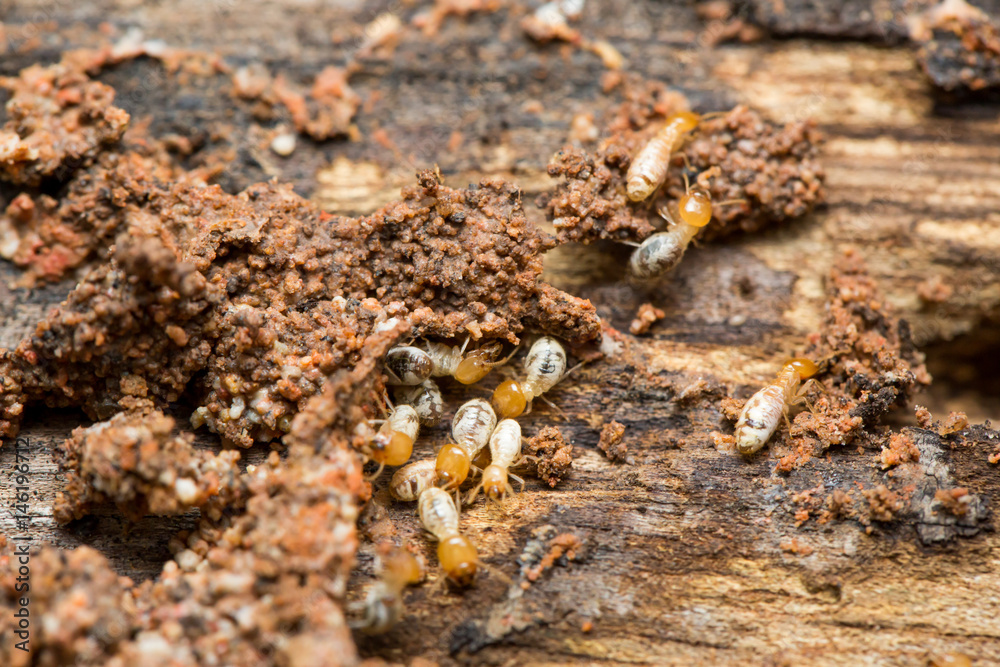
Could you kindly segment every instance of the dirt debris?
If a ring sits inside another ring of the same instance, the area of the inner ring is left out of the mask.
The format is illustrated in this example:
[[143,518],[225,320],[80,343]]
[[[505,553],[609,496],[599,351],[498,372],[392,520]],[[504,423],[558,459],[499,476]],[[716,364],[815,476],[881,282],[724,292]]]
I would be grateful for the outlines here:
[[919,22],[914,24],[912,32],[919,45],[917,53],[917,62],[934,85],[947,92],[972,93],[1000,87],[1000,29],[987,14],[963,1],[944,2],[926,14]]
[[949,489],[940,489],[935,492],[935,500],[941,503],[943,510],[957,517],[963,517],[969,512],[969,504],[974,500],[965,487],[956,487]]
[[330,66],[318,73],[308,95],[302,93],[280,74],[273,81],[274,96],[288,109],[296,129],[317,141],[321,141],[349,134],[352,121],[361,104],[361,97],[348,86],[348,72],[340,68]]
[[527,441],[525,449],[525,455],[539,458],[535,465],[535,474],[553,488],[571,472],[573,461],[573,446],[567,442],[557,427],[547,426],[540,429],[538,433]]
[[881,522],[889,522],[895,519],[898,513],[904,509],[905,505],[903,498],[898,494],[890,490],[887,486],[881,484],[874,488],[863,490],[862,494],[868,502],[869,518]]
[[74,170],[89,163],[102,146],[116,142],[124,132],[130,116],[123,110],[113,105],[114,91],[110,86],[90,80],[71,60],[65,58],[59,63],[47,66],[33,65],[23,70],[18,77],[0,77],[0,86],[8,90],[11,96],[6,105],[8,120],[0,132],[0,172],[4,179],[17,184],[38,185],[45,177],[63,181]]
[[920,456],[920,452],[912,438],[906,433],[894,433],[890,435],[888,443],[881,451],[879,457],[882,469],[887,469],[905,463],[919,461]]
[[134,522],[149,514],[158,515],[181,514],[190,509],[203,507],[216,495],[238,492],[238,453],[231,451],[215,454],[193,448],[193,435],[175,433],[173,419],[156,410],[128,412],[120,413],[108,421],[74,431],[71,437],[60,446],[58,452],[60,468],[67,474],[66,486],[55,499],[54,516],[61,523],[81,518],[95,505],[103,501],[113,501],[122,513]]
[[113,572],[106,558],[87,545],[68,550],[45,546],[30,555],[30,653],[15,648],[18,620],[13,614],[19,607],[18,599],[24,596],[23,589],[16,588],[20,563],[12,545],[1,538],[3,550],[0,560],[0,608],[4,612],[0,618],[0,631],[7,639],[0,648],[0,662],[11,667],[47,664],[108,665],[107,659],[125,645],[138,627],[140,612],[133,596],[132,581]]
[[639,307],[634,320],[630,323],[629,330],[633,335],[641,335],[647,333],[655,322],[665,317],[665,312],[649,303],[644,303]]
[[586,537],[573,530],[560,533],[555,526],[545,525],[532,530],[532,536],[519,558],[521,573],[525,580],[521,584],[522,588],[527,589],[545,573],[558,565],[565,567],[574,561],[582,559],[586,554]]
[[824,389],[813,388],[808,396],[813,408],[795,415],[790,432],[792,453],[782,456],[778,469],[786,473],[834,445],[845,445],[862,435],[880,438],[885,450],[880,458],[886,467],[908,461],[913,452],[899,435],[891,444],[889,436],[876,431],[882,417],[895,407],[905,405],[918,386],[929,384],[930,376],[925,369],[923,355],[913,346],[907,323],[895,317],[870,277],[857,253],[849,251],[836,264],[831,274],[826,317],[821,331],[812,335],[804,356],[819,362],[821,371],[818,377]]
[[107,260],[117,234],[125,225],[128,211],[144,205],[154,182],[191,181],[202,183],[208,174],[178,171],[156,142],[149,143],[136,136],[134,142],[124,138],[122,151],[99,153],[90,166],[77,170],[67,184],[65,194],[58,200],[42,192],[23,191],[12,199],[4,212],[0,213],[0,256],[26,269],[18,281],[21,285],[30,287],[40,282],[56,281],[65,278],[75,270],[82,273],[95,263]]
[[[447,338],[505,338],[514,342],[525,326],[580,343],[600,336],[600,322],[591,304],[541,283],[541,256],[552,243],[524,217],[517,189],[499,180],[486,180],[470,190],[446,189],[430,171],[420,174],[421,186],[404,190],[404,199],[360,220],[325,215],[282,185],[258,185],[234,197],[215,187],[182,182],[171,187],[139,183],[147,205],[126,215],[109,263],[96,268],[17,350],[0,355],[5,379],[0,428],[12,433],[25,401],[49,400],[61,405],[81,405],[95,420],[110,417],[125,392],[118,378],[132,377],[154,401],[176,401],[195,373],[208,368],[208,398],[197,418],[242,447],[284,431],[280,422],[291,406],[315,393],[319,376],[351,361],[350,348],[378,322],[409,314],[412,333]],[[293,337],[280,340],[275,331],[280,322]],[[309,346],[320,346],[317,354],[306,353]],[[245,364],[236,374],[233,364]]]
[[623,443],[623,438],[625,430],[625,426],[617,421],[611,421],[603,426],[600,435],[598,447],[611,461],[618,463],[629,461],[627,445]]
[[[630,203],[625,195],[625,177],[632,157],[660,126],[648,110],[660,108],[670,112],[687,108],[687,103],[651,89],[645,91],[645,110],[635,110],[643,96],[621,104],[631,111],[608,123],[609,135],[594,154],[569,146],[555,155],[549,166],[549,175],[564,179],[553,193],[540,196],[538,202],[553,222],[560,242],[591,242],[601,239],[639,242],[665,224],[655,212],[665,203],[679,199],[685,192],[684,175],[685,159],[692,169],[691,179],[718,166],[718,177],[698,180],[716,202],[741,200],[741,205],[715,206],[713,219],[697,236],[707,242],[737,232],[753,232],[770,225],[803,216],[824,199],[823,183],[824,173],[815,156],[821,136],[809,120],[780,127],[768,123],[756,112],[740,105],[721,117],[704,120],[672,161],[666,183],[651,202]],[[634,129],[631,122],[638,121],[641,129]]]

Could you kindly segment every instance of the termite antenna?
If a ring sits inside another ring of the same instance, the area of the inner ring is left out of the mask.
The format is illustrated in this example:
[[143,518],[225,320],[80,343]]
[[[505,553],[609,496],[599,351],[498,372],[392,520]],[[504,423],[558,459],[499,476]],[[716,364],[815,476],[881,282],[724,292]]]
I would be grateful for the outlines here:
[[543,396],[536,397],[545,403],[555,411],[563,421],[569,421],[569,418],[566,414],[560,407],[556,405],[547,398]]
[[385,466],[385,462],[380,462],[378,467],[376,471],[370,475],[364,477],[364,481],[368,482],[372,482],[376,480],[381,474],[384,470]]

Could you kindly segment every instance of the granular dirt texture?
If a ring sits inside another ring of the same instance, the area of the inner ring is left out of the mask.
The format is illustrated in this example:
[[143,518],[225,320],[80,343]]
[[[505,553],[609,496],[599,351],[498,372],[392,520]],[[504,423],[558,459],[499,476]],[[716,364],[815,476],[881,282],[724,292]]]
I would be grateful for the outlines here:
[[[630,113],[627,126],[620,118],[612,122],[612,132],[594,154],[570,146],[557,153],[549,167],[550,176],[564,178],[553,193],[541,196],[539,201],[556,228],[559,242],[590,242],[601,239],[638,242],[664,225],[656,210],[685,194],[686,164],[690,166],[689,180],[709,193],[713,202],[740,202],[714,206],[713,219],[698,235],[698,240],[709,241],[739,232],[749,232],[803,216],[824,200],[824,172],[816,157],[821,135],[810,120],[779,127],[764,120],[759,113],[740,105],[722,116],[704,120],[672,159],[665,184],[649,201],[633,203],[625,195],[625,179],[631,160],[661,126],[654,120],[636,130],[630,122],[643,116]],[[647,106],[653,106],[655,89],[647,90]],[[683,103],[671,102],[663,106],[672,110],[685,107]]]
[[20,184],[37,185],[45,178],[63,180],[78,167],[87,165],[102,145],[114,143],[123,135],[130,116],[123,110],[113,105],[114,89],[104,84],[93,81],[73,62],[65,59],[61,62],[47,66],[33,65],[23,70],[18,77],[0,77],[0,85],[11,94],[6,106],[8,119],[0,133],[0,175],[5,180]]
[[[827,314],[820,331],[810,335],[804,356],[818,363],[820,371],[815,378],[819,384],[806,387],[810,409],[801,411],[793,418],[787,441],[780,427],[772,438],[772,445],[785,442],[775,448],[778,458],[776,471],[787,473],[834,445],[845,445],[862,436],[873,445],[881,445],[886,451],[880,460],[887,467],[919,459],[919,454],[898,437],[891,443],[889,435],[878,430],[882,419],[892,408],[905,406],[918,386],[930,383],[923,356],[913,345],[907,323],[895,316],[856,252],[848,251],[835,263],[828,285]],[[724,400],[720,406],[726,418],[735,420],[742,406],[739,401]]]
[[965,15],[943,16],[931,25],[932,33],[928,39],[921,41],[917,56],[917,62],[936,87],[948,92],[971,93],[1000,87],[1000,28],[983,13],[979,12]]
[[611,461],[618,462],[625,462],[628,458],[628,446],[622,442],[626,426],[616,421],[613,421],[604,425],[601,431],[598,447]]
[[195,175],[173,169],[163,152],[131,143],[125,151],[99,153],[91,165],[76,171],[59,199],[33,189],[23,191],[14,197],[0,215],[0,256],[26,269],[19,282],[27,287],[42,281],[56,281],[68,276],[75,269],[85,270],[94,264],[107,260],[116,235],[124,226],[129,211],[145,205],[148,192],[154,183],[191,179]]
[[161,412],[137,410],[116,415],[108,421],[75,430],[70,438],[61,445],[58,452],[60,467],[67,475],[66,485],[55,500],[54,513],[56,520],[62,523],[81,518],[95,505],[103,501],[113,501],[124,515],[135,522],[147,514],[162,515],[181,514],[193,508],[204,506],[215,496],[236,490],[238,483],[238,453],[230,451],[216,455],[193,447],[193,435],[174,432],[175,421]]
[[555,487],[571,470],[573,461],[573,446],[567,442],[557,427],[547,426],[540,429],[538,433],[527,441],[525,451],[526,455],[535,457],[539,459],[535,464],[535,474],[551,487]]
[[[443,187],[432,172],[423,172],[420,187],[404,190],[404,199],[362,219],[342,218],[323,213],[282,185],[258,185],[234,197],[216,187],[182,182],[169,187],[134,180],[145,205],[127,210],[109,263],[96,267],[16,351],[0,356],[5,381],[0,428],[13,433],[25,400],[83,407],[94,420],[110,417],[123,395],[147,396],[159,402],[177,400],[194,374],[209,368],[209,399],[200,417],[233,442],[246,446],[259,436],[267,440],[283,430],[278,422],[290,411],[268,405],[277,395],[294,404],[316,391],[314,364],[325,373],[347,363],[352,343],[378,320],[409,313],[413,334],[441,337],[505,338],[514,341],[525,326],[578,343],[598,338],[601,324],[591,304],[541,283],[541,253],[553,244],[524,217],[517,189],[497,179],[463,191]],[[247,363],[239,370],[240,382],[224,382],[241,358]],[[238,398],[246,409],[255,398],[264,402],[243,416]],[[305,349],[318,345],[321,351],[311,356]],[[357,301],[360,313],[347,313]],[[285,326],[280,341],[277,326]]]
[[0,633],[7,639],[0,648],[0,663],[13,667],[32,665],[86,665],[95,667],[110,664],[106,661],[127,642],[138,626],[139,612],[133,597],[131,580],[113,573],[104,555],[85,545],[68,551],[47,546],[30,554],[30,653],[16,648],[18,619],[13,616],[25,591],[17,589],[20,563],[13,544],[7,544],[0,557]]

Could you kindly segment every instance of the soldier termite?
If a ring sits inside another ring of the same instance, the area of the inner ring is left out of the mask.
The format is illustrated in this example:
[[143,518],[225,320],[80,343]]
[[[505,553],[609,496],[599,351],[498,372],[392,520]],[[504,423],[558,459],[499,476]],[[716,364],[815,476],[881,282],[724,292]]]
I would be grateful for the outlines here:
[[467,586],[471,584],[476,574],[478,563],[478,552],[470,540],[459,532],[459,521],[457,508],[450,495],[445,491],[436,487],[431,487],[422,492],[418,501],[418,509],[422,525],[438,539],[437,555],[442,568],[450,581],[459,586]]
[[437,481],[436,459],[425,459],[410,463],[400,468],[393,474],[389,485],[390,493],[395,500],[406,502],[412,502],[417,500],[423,491],[435,485]]
[[490,441],[490,437],[497,424],[497,417],[489,403],[482,399],[472,399],[464,404],[457,410],[453,420],[452,433],[455,443],[443,447],[437,455],[437,472],[439,481],[447,488],[456,489],[464,482],[468,475],[472,461]]
[[[685,175],[685,193],[674,206],[675,211],[671,212],[670,207],[664,207],[659,210],[660,215],[671,224],[667,231],[655,233],[644,240],[632,253],[629,264],[629,272],[635,279],[646,280],[659,276],[675,268],[682,258],[689,244],[699,230],[710,222],[713,214],[713,205],[709,194],[705,190],[698,188],[692,190]],[[725,205],[744,202],[742,200],[730,200],[716,205]]]
[[743,407],[736,425],[734,434],[737,448],[742,454],[748,455],[759,451],[767,442],[775,431],[782,416],[787,416],[787,407],[804,402],[804,386],[800,386],[803,380],[808,380],[818,372],[818,366],[809,359],[795,358],[785,363],[773,382],[764,387],[752,396]]
[[502,349],[502,343],[494,341],[466,354],[465,349],[469,339],[461,346],[450,346],[444,343],[431,342],[427,343],[427,353],[433,362],[434,366],[432,372],[432,376],[449,376],[453,377],[462,384],[473,384],[481,380],[494,368],[507,362],[514,352],[503,359],[496,361]]
[[415,409],[421,425],[428,426],[437,425],[443,414],[443,399],[439,388],[433,380],[428,379],[419,385],[413,386],[399,386],[394,389],[394,396],[397,403],[410,405]]
[[563,346],[553,337],[543,336],[532,345],[525,360],[526,379],[520,383],[514,380],[508,380],[500,384],[493,393],[492,402],[497,414],[503,419],[520,416],[535,398],[539,397],[553,387],[566,373],[567,357]]
[[513,489],[508,480],[508,476],[518,482],[523,490],[525,484],[523,479],[509,472],[509,468],[522,461],[521,448],[522,436],[520,426],[514,419],[503,419],[496,427],[490,439],[491,463],[483,471],[481,483],[468,495],[470,502],[482,490],[489,499],[496,501],[502,500],[507,493],[512,493]]
[[384,366],[388,380],[388,384],[395,385],[419,385],[430,377],[434,368],[434,364],[431,358],[425,351],[413,346],[397,346],[390,349],[386,354],[384,360]]
[[689,111],[685,111],[669,115],[664,126],[640,150],[631,163],[626,176],[626,190],[628,198],[634,202],[640,202],[649,198],[664,182],[669,166],[671,155],[678,150],[685,137],[696,128],[702,118],[697,114]]
[[420,564],[414,556],[406,550],[395,548],[379,557],[379,579],[371,588],[364,603],[365,618],[361,621],[351,624],[353,629],[357,629],[367,634],[381,634],[391,629],[402,617],[404,610],[402,593],[407,586],[417,583],[424,577]]

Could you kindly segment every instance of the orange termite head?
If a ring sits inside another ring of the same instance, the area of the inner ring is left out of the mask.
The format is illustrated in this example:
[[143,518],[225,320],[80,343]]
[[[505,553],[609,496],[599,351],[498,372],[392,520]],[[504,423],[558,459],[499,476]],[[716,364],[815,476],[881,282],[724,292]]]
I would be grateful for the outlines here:
[[397,466],[402,465],[408,461],[413,452],[413,438],[404,433],[392,430],[386,422],[370,444],[371,458],[377,462],[391,466]]
[[454,373],[454,378],[463,384],[474,384],[483,378],[498,364],[495,360],[502,350],[502,343],[493,341],[466,355],[458,365]]
[[457,585],[463,587],[471,585],[476,573],[478,564],[478,554],[476,548],[468,538],[456,534],[446,538],[439,543],[437,550],[439,561],[443,570],[450,580]]
[[436,462],[436,468],[439,484],[445,488],[458,488],[467,479],[471,463],[467,451],[456,444],[448,444],[443,447],[438,454]]
[[687,111],[682,111],[670,115],[667,119],[667,125],[674,125],[680,132],[689,132],[694,130],[701,121],[701,116],[695,112]]
[[704,227],[709,223],[712,217],[712,204],[710,196],[705,192],[697,189],[686,193],[681,197],[678,203],[678,216],[683,223],[696,227]]
[[482,475],[482,485],[484,492],[489,499],[496,501],[502,500],[508,488],[508,474],[506,469],[497,465],[491,464],[484,469]]
[[423,572],[419,562],[410,552],[403,549],[396,549],[382,557],[382,564],[383,578],[399,589],[418,582],[423,578]]
[[785,362],[784,367],[788,367],[790,366],[798,372],[799,377],[803,380],[807,379],[815,375],[819,370],[817,365],[811,360],[804,358],[794,358]]
[[527,402],[524,392],[520,384],[514,380],[507,380],[499,385],[494,392],[492,399],[493,408],[500,419],[516,418],[522,414],[526,408]]

